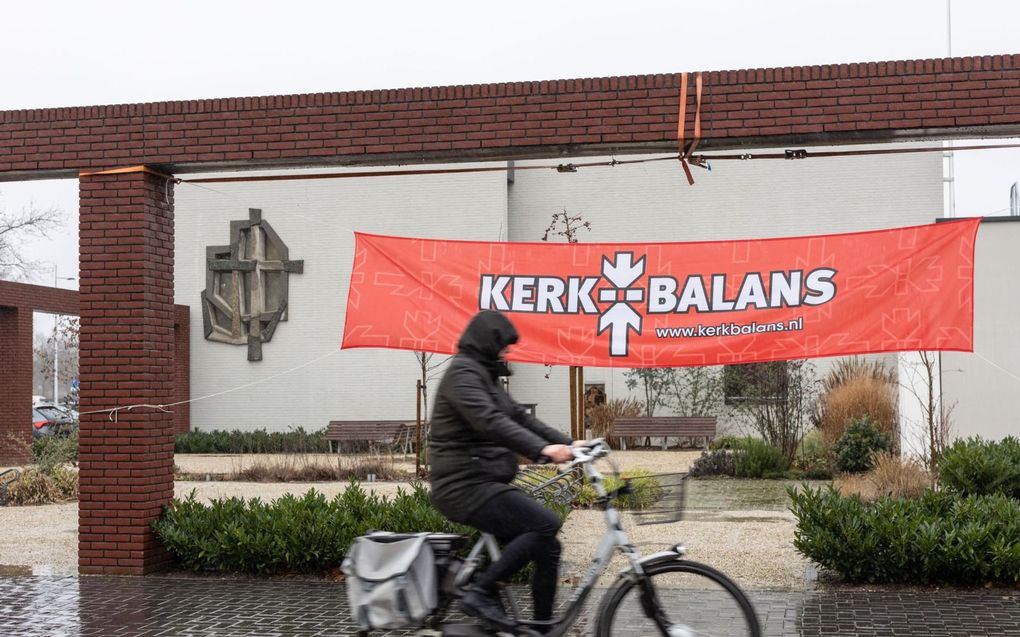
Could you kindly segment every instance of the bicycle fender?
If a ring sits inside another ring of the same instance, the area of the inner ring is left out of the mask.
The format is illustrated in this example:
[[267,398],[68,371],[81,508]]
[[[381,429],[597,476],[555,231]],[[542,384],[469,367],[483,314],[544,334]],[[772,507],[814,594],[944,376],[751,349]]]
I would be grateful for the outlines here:
[[[643,557],[639,562],[642,568],[662,563],[683,560],[686,550],[684,546],[678,545],[669,550],[657,552]],[[617,580],[611,588],[622,580],[631,578],[633,574],[633,568],[629,567],[618,575]]]

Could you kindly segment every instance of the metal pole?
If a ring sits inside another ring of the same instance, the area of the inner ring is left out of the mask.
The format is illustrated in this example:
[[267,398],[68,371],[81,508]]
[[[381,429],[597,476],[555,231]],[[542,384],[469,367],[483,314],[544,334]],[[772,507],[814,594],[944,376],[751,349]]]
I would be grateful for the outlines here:
[[[948,217],[955,218],[955,155],[953,151],[953,140],[948,140],[944,146],[949,150],[942,155],[947,160],[945,174],[943,181],[947,184],[948,188],[947,199]],[[947,18],[946,27],[947,57],[952,57],[951,33],[952,29],[951,24],[951,0],[946,0],[946,14]]]
[[586,408],[584,384],[584,368],[579,366],[577,369],[578,377],[577,386],[578,420],[579,435],[575,440],[583,440],[587,439],[587,433],[585,425],[585,414]]
[[422,414],[422,382],[420,379],[416,381],[417,396],[416,407],[416,469],[415,476],[421,476],[421,436]]
[[[54,315],[53,342],[54,342],[53,399],[54,404],[59,404],[58,389],[59,365],[59,348],[58,333],[59,315]],[[58,266],[54,262],[54,288],[58,288]]]
[[577,404],[576,378],[577,366],[569,366],[569,386],[570,408],[570,420],[571,434],[572,438],[576,440],[580,439],[577,435]]

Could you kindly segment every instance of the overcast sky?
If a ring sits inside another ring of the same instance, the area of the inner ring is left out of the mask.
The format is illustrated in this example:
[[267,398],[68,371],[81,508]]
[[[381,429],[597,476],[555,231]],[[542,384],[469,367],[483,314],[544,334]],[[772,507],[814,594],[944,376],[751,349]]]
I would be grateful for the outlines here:
[[[149,3],[136,1],[4,3],[0,42],[0,110],[221,97],[729,69],[941,57],[947,54],[947,13],[945,0],[728,0],[656,2],[559,2],[520,0],[513,2],[348,2],[179,0],[172,3]],[[1020,2],[1013,0],[956,0],[952,7],[952,54],[958,56],[1020,52]],[[957,215],[1006,214],[1009,185],[1020,179],[1020,151],[1001,150],[956,154]],[[61,276],[77,275],[77,181],[0,183],[0,207],[19,208],[32,201],[41,206],[58,205],[68,215],[65,232],[27,246],[30,257],[56,262]],[[36,279],[52,285],[52,268]],[[76,282],[60,281],[61,287],[76,287]]]

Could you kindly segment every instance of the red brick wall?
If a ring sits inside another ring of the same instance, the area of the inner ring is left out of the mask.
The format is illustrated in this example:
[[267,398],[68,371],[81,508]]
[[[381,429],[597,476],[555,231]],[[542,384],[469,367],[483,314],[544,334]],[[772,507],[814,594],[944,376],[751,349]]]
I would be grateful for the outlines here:
[[83,177],[80,181],[80,219],[81,413],[79,532],[79,570],[83,573],[143,573],[161,568],[168,561],[164,551],[148,526],[173,495],[173,414],[147,408],[120,412],[115,420],[88,411],[135,404],[168,404],[174,399],[173,214],[173,190],[165,178],[144,173]]
[[76,291],[28,284],[0,281],[0,466],[23,464],[31,461],[28,447],[31,443],[31,415],[33,356],[33,310],[74,315],[78,314],[78,296]]
[[0,365],[0,466],[23,465],[30,459],[31,431],[32,361],[32,341],[33,313],[31,309],[0,306],[0,352],[4,361]]
[[79,308],[78,301],[78,294],[75,290],[59,289],[46,286],[0,281],[0,306],[29,308],[39,311],[71,315],[78,315]]
[[[174,403],[190,400],[190,307],[181,305],[174,305]],[[190,429],[190,404],[181,404],[173,407],[174,419],[174,433],[187,433]]]
[[[141,164],[162,164],[174,170],[292,163],[428,161],[518,157],[675,148],[678,111],[679,74],[241,98],[0,112],[0,172],[68,176],[79,170]],[[970,137],[1004,131],[1020,132],[1020,54],[995,56],[709,72],[705,74],[702,113],[704,148],[873,141],[928,137]],[[693,128],[694,88],[689,89],[687,131]]]

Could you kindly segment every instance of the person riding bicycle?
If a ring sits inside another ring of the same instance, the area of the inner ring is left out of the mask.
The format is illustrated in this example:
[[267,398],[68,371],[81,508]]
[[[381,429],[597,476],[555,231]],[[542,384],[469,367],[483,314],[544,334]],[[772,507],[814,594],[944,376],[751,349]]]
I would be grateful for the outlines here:
[[449,519],[494,535],[504,547],[500,559],[483,572],[461,602],[464,612],[501,628],[513,628],[513,622],[506,617],[499,598],[497,582],[506,582],[531,560],[536,564],[532,584],[535,620],[551,620],[557,582],[561,546],[556,536],[561,523],[557,514],[511,484],[518,471],[518,455],[537,461],[544,457],[554,462],[569,462],[573,457],[568,445],[583,445],[537,419],[508,395],[498,378],[511,375],[503,356],[508,347],[516,343],[519,335],[510,320],[498,312],[485,310],[474,316],[458,342],[458,354],[452,359],[438,389],[430,431],[432,503]]

